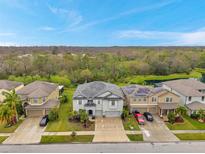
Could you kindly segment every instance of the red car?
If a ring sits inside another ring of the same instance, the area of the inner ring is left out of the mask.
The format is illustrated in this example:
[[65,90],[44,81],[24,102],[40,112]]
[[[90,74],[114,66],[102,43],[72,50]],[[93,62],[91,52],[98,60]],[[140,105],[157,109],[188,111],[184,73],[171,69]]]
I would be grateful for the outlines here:
[[145,122],[144,119],[143,115],[139,113],[135,114],[135,117],[137,121],[140,125],[144,125]]

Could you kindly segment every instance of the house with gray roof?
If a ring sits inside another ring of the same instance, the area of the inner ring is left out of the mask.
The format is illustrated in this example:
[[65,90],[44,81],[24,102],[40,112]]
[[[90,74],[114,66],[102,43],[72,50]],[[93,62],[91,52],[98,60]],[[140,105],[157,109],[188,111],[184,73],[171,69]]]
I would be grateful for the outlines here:
[[3,96],[3,92],[9,92],[13,90],[17,91],[17,90],[21,89],[24,85],[23,83],[14,81],[4,80],[0,80],[0,102],[4,102],[2,101],[6,98]]
[[134,84],[136,85],[131,85],[123,87],[122,88],[124,95],[125,93],[125,98],[128,106],[131,112],[137,111],[142,113],[147,112],[149,112],[153,114],[158,114],[161,116],[165,116],[171,111],[173,111],[178,107],[179,103],[179,96],[173,93],[172,93],[165,89],[161,87],[158,87],[154,88],[150,86],[146,86],[138,85]]
[[25,110],[26,110],[26,115],[30,117],[38,116],[42,116],[47,115],[51,108],[58,107],[59,105],[59,88],[57,84],[41,81],[35,81],[25,86],[16,92],[19,95],[23,102]]
[[175,80],[164,82],[162,83],[162,87],[180,96],[181,102],[180,100],[181,105],[184,105],[189,109],[190,113],[191,113],[200,109],[204,109],[205,111],[205,84],[195,79],[178,79],[180,80]]
[[113,117],[117,117],[121,116],[122,110],[123,110],[124,98],[123,92],[122,92],[121,88],[116,85],[113,84],[100,81],[93,81],[95,82],[86,83],[79,85],[76,90],[73,96],[73,109],[74,111],[78,111],[81,109],[85,109],[90,116],[98,116]]

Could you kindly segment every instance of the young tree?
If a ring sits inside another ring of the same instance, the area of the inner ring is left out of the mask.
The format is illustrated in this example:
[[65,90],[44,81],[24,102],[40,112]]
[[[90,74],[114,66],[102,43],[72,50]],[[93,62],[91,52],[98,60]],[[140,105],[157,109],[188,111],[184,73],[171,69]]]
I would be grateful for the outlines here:
[[202,109],[201,108],[198,112],[199,118],[201,120],[203,120],[205,117],[205,111]]
[[80,116],[80,120],[82,123],[86,123],[87,122],[89,118],[87,112],[84,110],[80,110],[79,112]]
[[4,104],[0,106],[0,122],[2,123],[6,123],[6,125],[8,125],[12,124],[12,121],[13,115],[9,107],[7,106],[9,105]]
[[171,124],[174,124],[175,120],[175,116],[174,112],[169,112],[168,116],[167,114],[168,119]]
[[176,108],[175,113],[180,116],[187,115],[187,109],[183,106],[178,106],[180,107]]

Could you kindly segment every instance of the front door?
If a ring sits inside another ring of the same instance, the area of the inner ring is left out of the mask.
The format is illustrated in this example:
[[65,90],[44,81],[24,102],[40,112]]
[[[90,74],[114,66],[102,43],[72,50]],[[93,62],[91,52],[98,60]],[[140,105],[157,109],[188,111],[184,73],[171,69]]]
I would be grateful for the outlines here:
[[88,110],[88,114],[91,115],[93,115],[93,110]]

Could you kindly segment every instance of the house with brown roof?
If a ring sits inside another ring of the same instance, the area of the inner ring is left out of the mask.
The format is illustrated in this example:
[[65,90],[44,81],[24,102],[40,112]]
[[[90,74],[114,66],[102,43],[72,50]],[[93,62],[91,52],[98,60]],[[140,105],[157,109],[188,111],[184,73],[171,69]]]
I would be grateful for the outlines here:
[[21,98],[23,102],[24,107],[26,112],[26,115],[30,117],[39,116],[43,116],[47,114],[52,108],[60,106],[59,105],[59,87],[57,84],[41,81],[36,81],[27,85],[21,89],[17,91],[17,93]]
[[180,101],[181,105],[184,105],[189,109],[190,113],[191,113],[200,109],[204,109],[205,111],[205,84],[195,79],[182,79],[178,80],[174,80],[165,82],[162,83],[162,87],[168,90],[169,91],[174,93],[180,96]]
[[12,92],[10,91],[14,90],[16,91],[20,89],[25,85],[23,83],[14,81],[4,80],[0,80],[0,102],[3,102],[5,98],[3,94],[3,92]]
[[178,106],[179,105],[180,97],[177,95],[161,87],[154,88],[152,87],[137,85],[130,85],[122,88],[123,92],[124,92],[127,104],[130,110],[130,112],[136,111],[136,110],[142,113],[147,112],[149,112],[153,114],[158,114],[161,116],[165,115],[166,116],[170,111],[174,111]]

